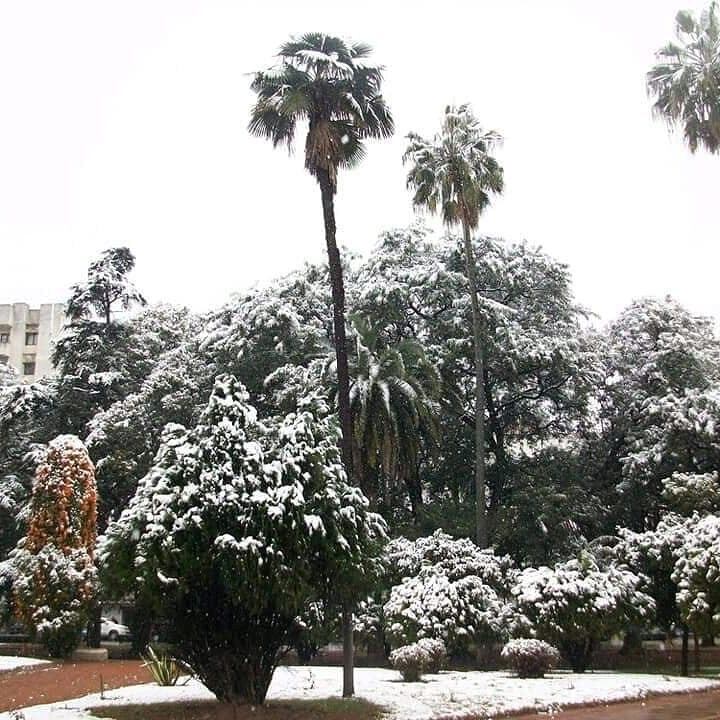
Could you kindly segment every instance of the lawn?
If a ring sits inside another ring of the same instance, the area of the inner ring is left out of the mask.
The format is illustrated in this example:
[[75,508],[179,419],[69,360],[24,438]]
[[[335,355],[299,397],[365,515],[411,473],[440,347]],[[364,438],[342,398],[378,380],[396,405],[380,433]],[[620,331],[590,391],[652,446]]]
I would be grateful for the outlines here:
[[[366,702],[347,703],[339,698],[342,684],[342,669],[337,667],[296,667],[284,666],[277,669],[268,697],[268,709],[248,710],[236,720],[257,718],[261,720],[362,720],[378,718],[381,705],[393,720],[426,720],[451,717],[497,717],[522,711],[545,712],[573,706],[643,699],[656,695],[707,690],[720,687],[720,683],[702,678],[686,678],[664,675],[600,672],[577,675],[566,672],[553,672],[544,679],[521,680],[505,671],[444,672],[438,675],[427,675],[419,683],[403,683],[396,671],[378,668],[357,668],[355,680],[357,695]],[[185,685],[169,687],[146,684],[105,691],[103,699],[97,694],[59,703],[22,708],[26,720],[81,720],[88,717],[85,708],[94,708],[94,717],[121,720],[235,720],[219,716],[211,693],[195,679]],[[10,720],[9,716],[0,715],[0,720]]]
[[161,703],[149,705],[128,705],[121,707],[90,708],[93,717],[105,719],[122,720],[224,720],[229,719],[238,720],[378,720],[382,715],[382,708],[362,699],[343,700],[337,697],[317,700],[277,701],[269,702],[263,709],[249,706],[240,709],[236,715],[218,713],[218,703],[211,701],[202,701],[179,703]]

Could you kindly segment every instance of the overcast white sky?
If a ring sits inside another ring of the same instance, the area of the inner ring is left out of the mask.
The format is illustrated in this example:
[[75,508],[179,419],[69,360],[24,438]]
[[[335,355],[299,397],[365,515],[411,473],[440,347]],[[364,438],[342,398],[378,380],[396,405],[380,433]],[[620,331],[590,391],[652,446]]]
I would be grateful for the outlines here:
[[657,49],[672,38],[675,11],[703,7],[699,0],[566,0],[483,0],[420,2],[235,2],[216,0],[32,1],[0,0],[0,239],[2,251],[0,302],[65,302],[69,285],[82,278],[88,263],[104,248],[126,244],[137,254],[136,282],[152,302],[163,300],[205,310],[224,301],[229,294],[324,256],[319,190],[303,170],[301,153],[290,155],[246,134],[251,100],[247,73],[270,65],[278,45],[292,33],[319,30],[369,42],[386,68],[385,94],[397,121],[394,139],[373,145],[363,165],[341,176],[337,209],[339,241],[356,252],[367,253],[382,230],[411,223],[413,216],[401,161],[406,132],[434,133],[446,103],[470,102],[483,123],[506,136],[500,156],[506,172],[506,192],[483,217],[481,231],[536,244],[571,266],[577,298],[608,320],[636,296],[672,294],[694,311],[720,316],[718,210],[720,157],[691,152],[652,117],[643,79]]

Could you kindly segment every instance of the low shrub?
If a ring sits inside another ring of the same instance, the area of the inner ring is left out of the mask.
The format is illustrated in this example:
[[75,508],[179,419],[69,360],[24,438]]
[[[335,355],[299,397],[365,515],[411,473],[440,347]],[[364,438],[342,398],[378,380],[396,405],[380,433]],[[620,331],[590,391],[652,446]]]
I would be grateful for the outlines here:
[[161,686],[175,686],[181,674],[182,670],[181,666],[171,657],[165,654],[157,654],[151,646],[147,646],[147,655],[143,656],[144,664],[143,666],[148,668],[157,684]]
[[431,674],[439,673],[444,667],[447,656],[446,646],[442,640],[431,638],[422,638],[416,643],[427,652],[429,659],[427,668],[427,672]]
[[399,671],[404,682],[416,682],[420,680],[423,672],[429,667],[431,660],[430,656],[427,650],[418,643],[413,643],[401,647],[393,651],[390,655],[390,661],[393,668]]
[[551,645],[543,641],[535,639],[516,639],[508,642],[502,650],[502,656],[520,678],[541,678],[556,665],[559,659],[559,651]]

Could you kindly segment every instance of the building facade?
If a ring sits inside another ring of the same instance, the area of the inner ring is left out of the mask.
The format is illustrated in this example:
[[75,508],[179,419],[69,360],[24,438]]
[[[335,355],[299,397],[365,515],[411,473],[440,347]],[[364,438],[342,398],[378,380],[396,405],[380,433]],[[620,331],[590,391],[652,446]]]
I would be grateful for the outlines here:
[[24,382],[30,382],[51,373],[53,369],[51,359],[52,341],[61,331],[65,322],[65,306],[61,304],[44,304],[34,310],[25,303],[15,303],[0,305],[0,363],[6,363],[15,368]]

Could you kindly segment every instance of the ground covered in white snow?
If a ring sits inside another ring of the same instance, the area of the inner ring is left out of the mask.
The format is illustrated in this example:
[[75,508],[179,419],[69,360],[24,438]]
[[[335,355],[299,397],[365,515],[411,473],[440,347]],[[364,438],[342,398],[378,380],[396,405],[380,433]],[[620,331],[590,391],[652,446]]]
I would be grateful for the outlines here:
[[[504,672],[446,672],[425,678],[421,683],[403,683],[396,672],[388,669],[356,669],[356,694],[385,707],[393,720],[419,720],[473,715],[488,718],[523,709],[545,711],[549,709],[559,710],[574,705],[644,698],[652,694],[696,691],[720,686],[720,682],[697,678],[682,678],[673,676],[600,672],[581,675],[559,672],[542,679],[520,680]],[[85,708],[96,706],[148,703],[211,698],[211,694],[195,680],[185,686],[165,687],[142,685],[105,692],[105,701],[96,694],[76,700],[23,709],[25,720],[78,720],[88,717]],[[341,669],[330,667],[281,667],[275,674],[268,699],[306,699],[339,696],[341,689]],[[0,720],[11,720],[11,713],[0,714]]]
[[36,658],[5,656],[0,655],[0,672],[17,669],[18,668],[47,663],[48,661]]

